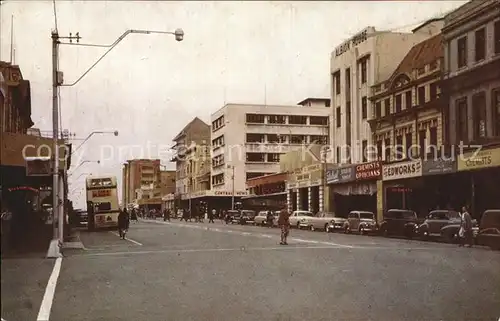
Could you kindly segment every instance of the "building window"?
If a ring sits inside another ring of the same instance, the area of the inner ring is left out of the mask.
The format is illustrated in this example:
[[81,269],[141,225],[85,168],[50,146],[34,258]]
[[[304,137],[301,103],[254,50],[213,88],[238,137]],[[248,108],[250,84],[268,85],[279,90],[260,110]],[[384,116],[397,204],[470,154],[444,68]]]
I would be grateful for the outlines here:
[[336,127],[339,128],[341,127],[341,109],[342,108],[338,107],[336,109]]
[[500,20],[497,20],[494,25],[494,50],[495,54],[500,54]]
[[350,68],[347,68],[345,71],[345,81],[346,93],[346,97],[350,97],[350,89],[351,81],[350,72]]
[[365,96],[363,96],[361,102],[361,107],[362,119],[366,119],[367,117],[367,97]]
[[282,115],[269,115],[269,123],[272,124],[285,124],[286,122],[286,116]]
[[211,181],[212,179],[212,184],[213,186],[220,185],[224,184],[224,173],[220,173],[222,174],[219,174],[212,176]]
[[391,114],[390,101],[390,99],[388,98],[384,100],[384,109],[385,111],[384,116],[387,116]]
[[213,158],[212,159],[212,167],[215,168],[224,165],[224,154],[222,154],[217,156]]
[[364,84],[367,82],[367,59],[365,58],[366,59],[362,59],[361,64],[361,83]]
[[420,149],[419,153],[422,158],[426,153],[426,136],[427,130],[420,130],[419,133],[419,149]]
[[431,83],[430,86],[430,100],[434,100],[437,99],[437,83]]
[[377,158],[378,160],[382,160],[383,158],[383,142],[382,140],[378,140],[376,144],[377,150]]
[[271,134],[267,134],[267,137],[268,143],[285,143],[287,135]]
[[310,125],[315,125],[328,126],[328,117],[316,116],[310,116]]
[[402,109],[402,98],[401,94],[399,94],[395,96],[395,113],[397,113],[401,111]]
[[418,90],[418,102],[419,106],[423,106],[425,103],[425,86],[420,86],[422,87],[418,87],[417,92]]
[[493,90],[492,95],[492,101],[493,117],[494,125],[493,125],[495,132],[496,136],[500,136],[500,88],[498,88]]
[[279,163],[280,159],[280,154],[278,153],[269,153],[267,158],[268,162]]
[[246,122],[249,123],[264,123],[265,121],[265,116],[260,114],[246,114]]
[[379,102],[376,102],[375,107],[375,116],[376,118],[380,118],[381,116],[381,111],[382,113],[381,107],[381,103],[382,105],[381,101],[377,101]]
[[290,116],[289,117],[289,124],[300,125],[306,125],[307,123],[307,118],[306,116],[302,116],[292,115]]
[[331,104],[330,100],[326,100],[325,103],[325,107],[330,107],[331,105]]
[[486,28],[483,28],[476,31],[475,32],[475,61],[477,62],[481,60],[485,59],[486,46],[485,29]]
[[251,134],[246,134],[246,142],[249,143],[264,143],[265,141],[265,135],[263,134],[255,134],[249,133]]
[[327,140],[328,136],[320,135],[312,135],[310,138],[310,142],[312,143],[326,145],[328,143]]
[[217,119],[216,120],[212,122],[212,130],[213,132],[216,131],[222,127],[223,127],[224,123],[224,115],[223,115]]
[[437,127],[431,127],[430,130],[430,146],[436,150],[437,152],[438,142],[438,134]]
[[384,141],[384,156],[383,156],[385,161],[389,161],[391,158],[391,140],[390,138],[386,138]]
[[466,98],[461,99],[456,101],[457,119],[457,137],[459,142],[468,142],[468,121],[467,102]]
[[335,94],[338,95],[341,93],[341,87],[340,71],[338,71],[333,74],[334,86],[335,87],[334,90]]
[[412,94],[411,90],[405,93],[405,106],[406,104],[405,108],[408,109],[412,107]]
[[368,141],[366,140],[362,140],[362,151],[361,149],[362,155],[362,161],[363,163],[367,162],[367,157],[368,151],[367,153]]
[[458,68],[466,67],[467,63],[467,37],[463,37],[457,40],[457,46],[458,64]]
[[397,137],[396,135],[396,160],[401,160],[404,158],[404,154],[403,149],[404,151],[403,141],[403,137],[402,135],[398,135]]
[[293,144],[301,144],[306,143],[306,136],[304,135],[291,135],[290,139],[290,143]]
[[351,105],[350,101],[348,102],[346,102],[346,121],[348,127],[351,123]]
[[212,145],[213,149],[215,149],[224,146],[224,135],[222,135],[212,140]]
[[410,158],[412,154],[411,148],[413,143],[412,141],[413,137],[412,133],[410,132],[405,134],[405,154],[406,158]]
[[264,162],[265,160],[265,154],[263,153],[246,153],[246,162]]
[[473,136],[475,140],[479,138],[483,138],[487,136],[486,125],[486,100],[485,93],[484,92],[476,94],[472,97],[473,121]]

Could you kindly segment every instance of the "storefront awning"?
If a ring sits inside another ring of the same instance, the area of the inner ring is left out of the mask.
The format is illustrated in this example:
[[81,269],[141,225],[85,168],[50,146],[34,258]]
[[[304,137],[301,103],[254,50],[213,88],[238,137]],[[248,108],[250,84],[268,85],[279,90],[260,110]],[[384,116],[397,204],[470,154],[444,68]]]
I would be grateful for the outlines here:
[[278,196],[282,195],[286,195],[288,193],[286,192],[279,192],[277,193],[268,194],[260,195],[253,195],[245,196],[241,197],[242,200],[245,199],[265,198],[270,197]]

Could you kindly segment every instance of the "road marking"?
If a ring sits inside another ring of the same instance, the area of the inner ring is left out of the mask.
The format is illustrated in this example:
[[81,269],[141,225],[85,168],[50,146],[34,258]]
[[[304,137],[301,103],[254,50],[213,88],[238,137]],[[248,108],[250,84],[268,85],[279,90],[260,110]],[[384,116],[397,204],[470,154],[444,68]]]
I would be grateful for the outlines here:
[[49,279],[44,295],[40,308],[37,319],[37,321],[48,321],[49,319],[57,282],[60,272],[62,262],[62,258],[57,258],[55,262],[54,267]]
[[[126,240],[137,245],[142,246],[143,246],[143,244],[132,239],[130,239],[126,237],[125,236],[125,240]],[[111,233],[119,237],[120,237],[119,233],[117,233],[113,231],[108,231]]]

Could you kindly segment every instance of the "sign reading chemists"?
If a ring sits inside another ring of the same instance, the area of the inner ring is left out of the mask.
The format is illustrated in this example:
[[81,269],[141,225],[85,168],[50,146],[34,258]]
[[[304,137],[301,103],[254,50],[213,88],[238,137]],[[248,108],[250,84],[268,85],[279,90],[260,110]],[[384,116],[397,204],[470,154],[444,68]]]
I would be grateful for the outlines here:
[[383,165],[382,170],[382,180],[385,181],[393,180],[404,179],[422,176],[422,160],[414,160],[410,161],[398,163]]

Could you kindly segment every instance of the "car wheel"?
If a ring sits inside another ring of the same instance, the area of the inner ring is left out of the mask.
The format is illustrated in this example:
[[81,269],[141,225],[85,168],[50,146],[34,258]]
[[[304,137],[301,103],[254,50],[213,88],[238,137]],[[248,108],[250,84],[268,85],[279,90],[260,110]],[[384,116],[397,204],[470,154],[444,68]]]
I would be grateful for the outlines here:
[[347,234],[351,233],[350,232],[350,230],[348,226],[347,225],[344,229],[344,233]]
[[312,224],[310,227],[310,231],[314,232],[315,230],[315,228]]
[[326,233],[330,233],[330,229],[328,225],[329,224],[325,224],[325,228],[324,228]]
[[298,229],[300,229],[300,224],[301,223],[297,222],[296,227]]
[[364,235],[365,233],[364,229],[361,225],[359,228],[359,233],[360,235]]

